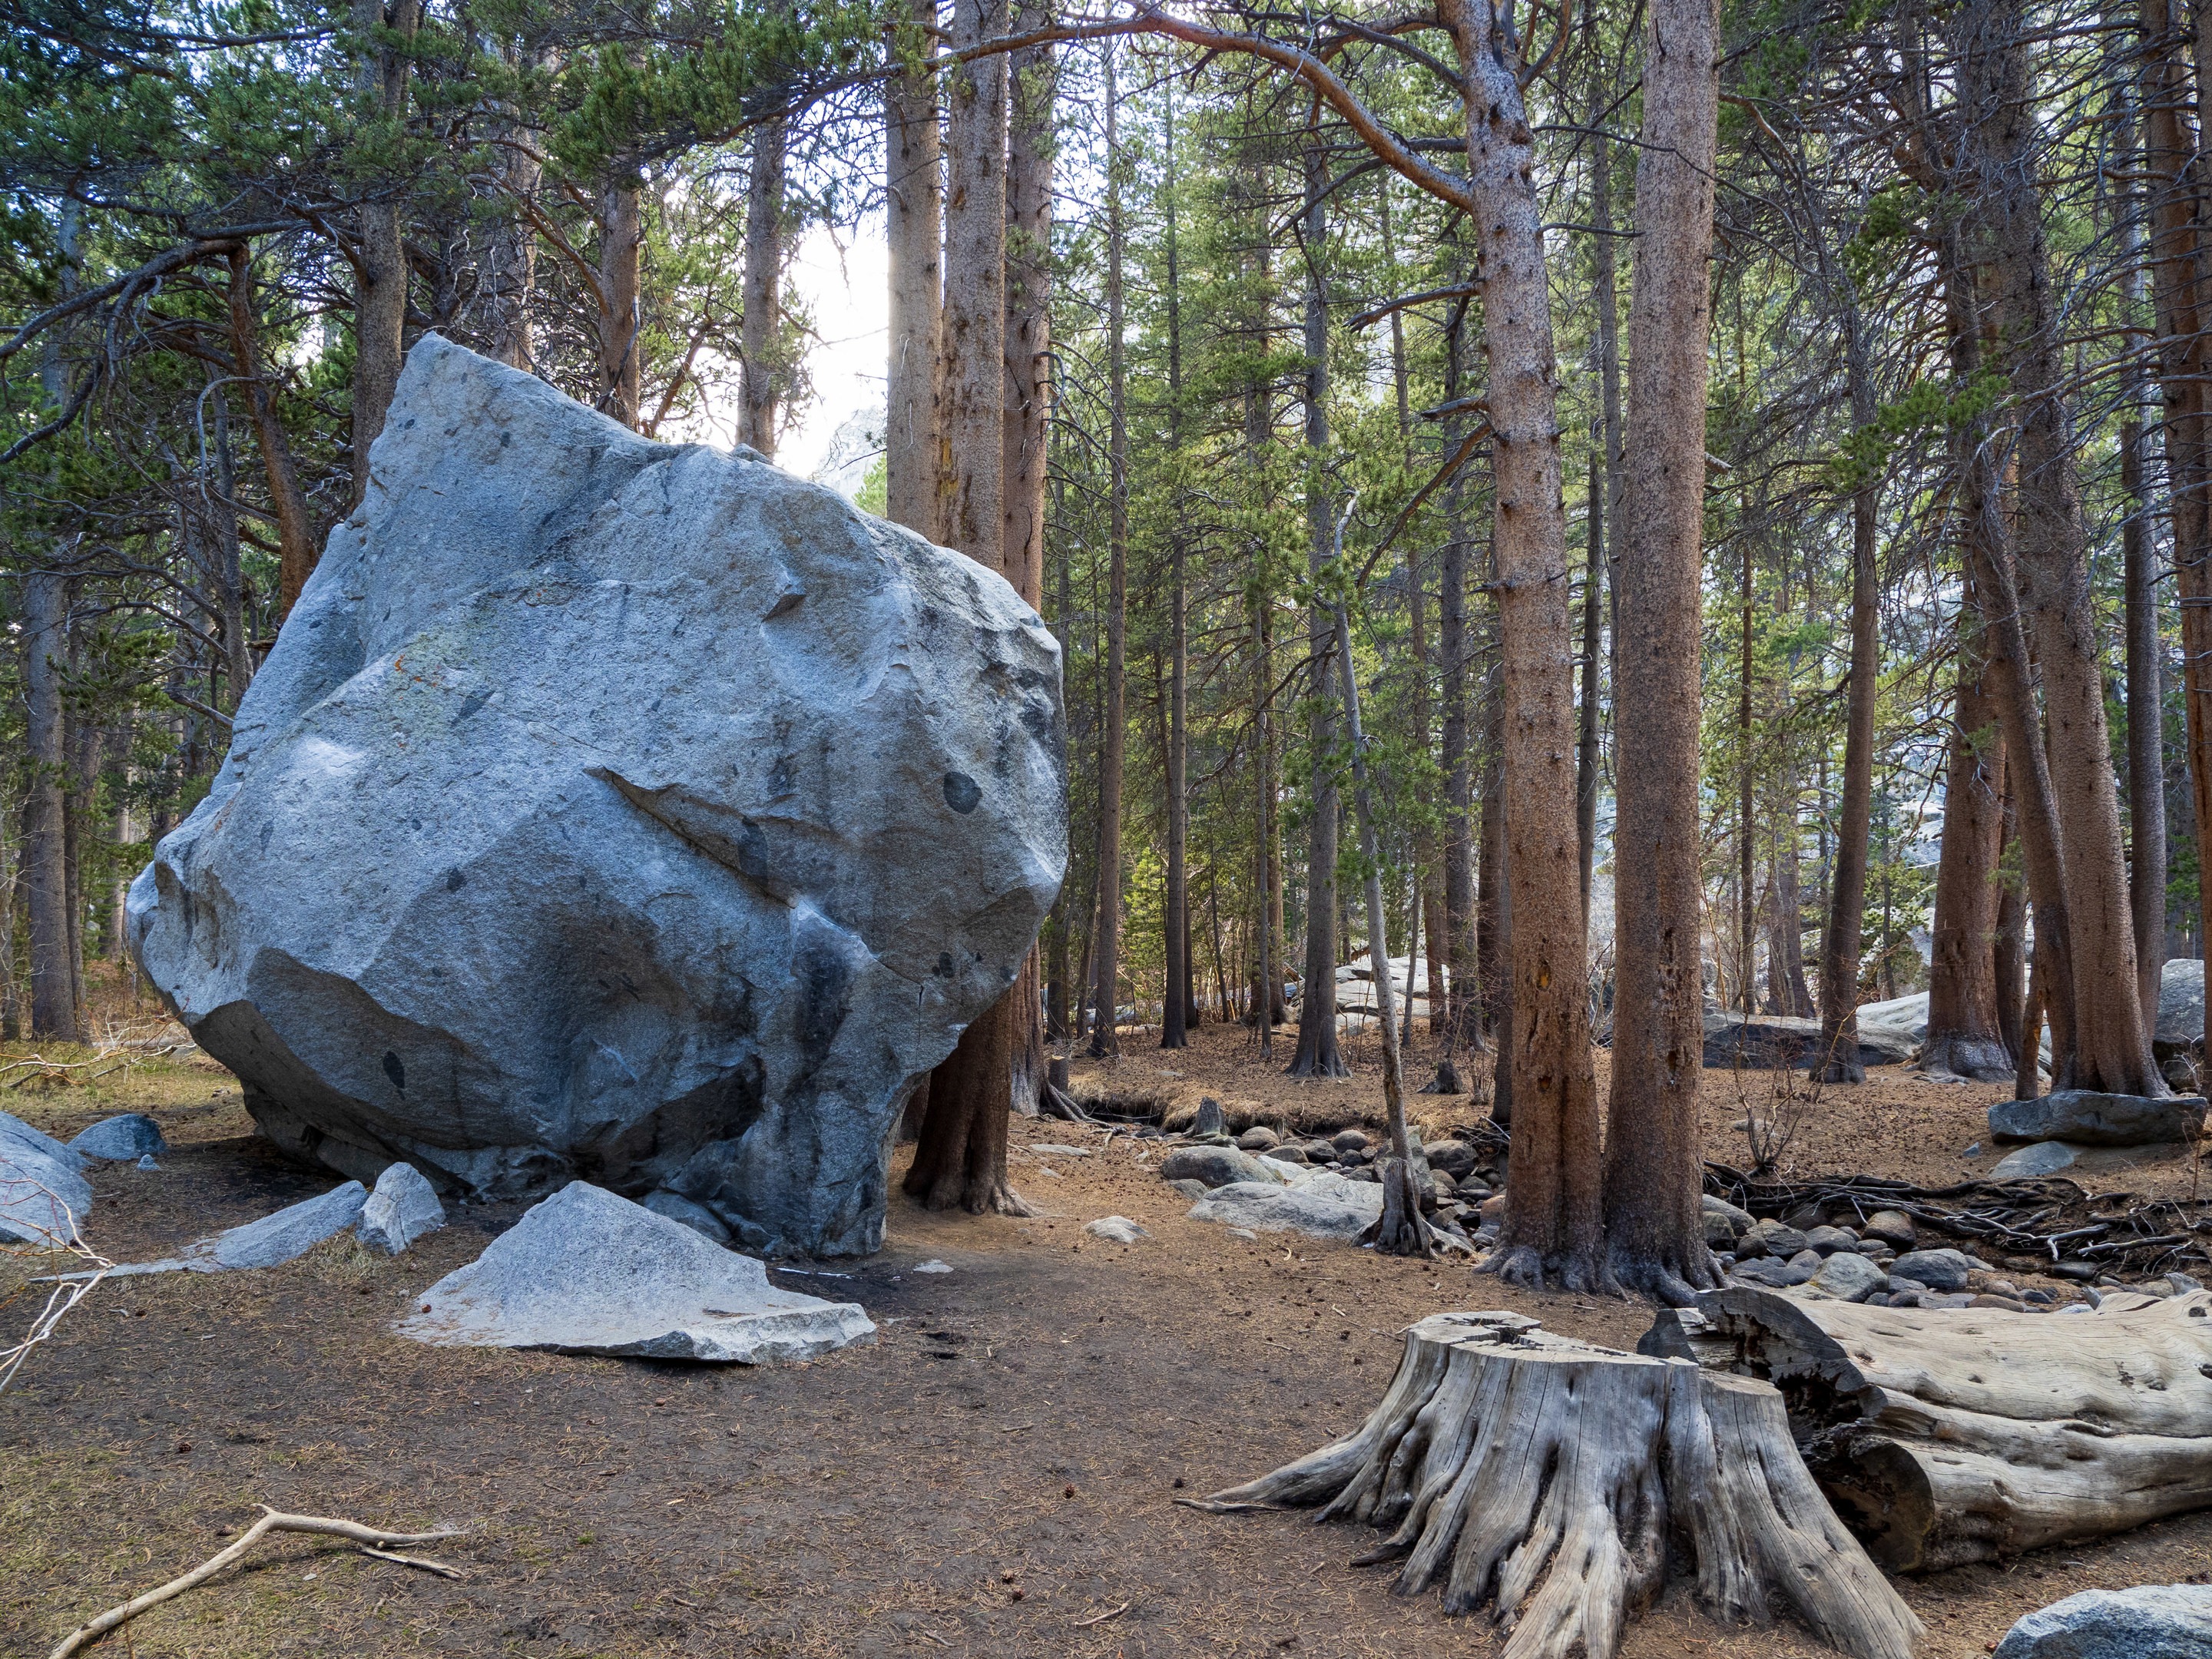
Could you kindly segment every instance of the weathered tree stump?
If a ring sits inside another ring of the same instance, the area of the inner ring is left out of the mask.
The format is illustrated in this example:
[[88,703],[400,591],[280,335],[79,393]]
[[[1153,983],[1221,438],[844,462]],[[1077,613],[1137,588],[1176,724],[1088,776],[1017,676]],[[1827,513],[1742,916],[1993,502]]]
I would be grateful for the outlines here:
[[2117,1293],[2093,1316],[2063,1317],[1992,1310],[1908,1310],[1795,1298],[1739,1285],[1700,1298],[1704,1326],[1684,1321],[1688,1348],[1702,1364],[1770,1381],[1781,1390],[1799,1449],[1825,1493],[1877,1562],[1896,1571],[1925,1571],[2110,1534],[2212,1504],[2212,1291],[2166,1298]]
[[1672,1565],[1692,1571],[1695,1596],[1718,1620],[1767,1623],[1778,1607],[1791,1609],[1822,1639],[1860,1659],[1908,1659],[1922,1627],[1823,1500],[1793,1445],[1780,1394],[1767,1385],[1691,1364],[1619,1352],[1544,1332],[1525,1315],[1477,1312],[1434,1315],[1408,1329],[1402,1359],[1381,1404],[1356,1432],[1253,1482],[1190,1503],[1213,1512],[1322,1505],[1317,1519],[1361,1521],[1388,1534],[1355,1564],[1401,1560],[1398,1592],[1417,1594],[1441,1577],[1445,1609],[1465,1613],[1489,1605],[1507,1636],[1504,1659],[1611,1659],[1628,1616],[1657,1595]]

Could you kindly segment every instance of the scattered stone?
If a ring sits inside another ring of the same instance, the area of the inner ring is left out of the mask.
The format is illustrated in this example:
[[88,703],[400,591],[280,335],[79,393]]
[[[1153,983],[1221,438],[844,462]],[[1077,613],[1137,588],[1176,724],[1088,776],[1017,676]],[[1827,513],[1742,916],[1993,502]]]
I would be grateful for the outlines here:
[[1755,1222],[1744,1236],[1743,1243],[1748,1246],[1755,1240],[1758,1247],[1752,1254],[1763,1254],[1786,1260],[1807,1248],[1806,1234],[1771,1218]]
[[1264,1126],[1256,1125],[1244,1131],[1236,1140],[1236,1146],[1242,1150],[1255,1152],[1267,1152],[1279,1146],[1280,1139],[1273,1130]]
[[1818,1251],[1808,1247],[1789,1256],[1787,1264],[1794,1270],[1801,1269],[1809,1273],[1816,1273],[1823,1264],[1824,1259]]
[[363,1206],[356,1233],[364,1246],[386,1255],[399,1255],[420,1237],[447,1224],[445,1212],[435,1189],[421,1172],[407,1163],[395,1163],[382,1172]]
[[118,1266],[113,1276],[123,1277],[181,1271],[204,1273],[271,1267],[295,1260],[323,1242],[358,1224],[368,1194],[360,1182],[348,1182],[331,1191],[260,1218],[193,1243],[179,1257]]
[[1736,1233],[1733,1219],[1723,1214],[1708,1211],[1702,1213],[1701,1220],[1705,1241],[1709,1247],[1719,1250],[1728,1250],[1735,1242]]
[[662,1188],[649,1194],[640,1201],[643,1207],[694,1230],[716,1244],[727,1248],[733,1243],[730,1231],[712,1211],[683,1195]]
[[2212,1651],[2212,1587],[2186,1583],[2117,1590],[2094,1589],[2076,1594],[2020,1619],[1995,1649],[1996,1659],[2203,1659]]
[[586,1182],[576,1182],[536,1206],[472,1262],[439,1281],[421,1297],[423,1310],[398,1324],[398,1333],[433,1345],[542,1348],[631,1357],[746,1363],[806,1359],[875,1336],[875,1328],[858,1304],[831,1303],[771,1286],[761,1261],[720,1248],[686,1226]]
[[1370,1145],[1369,1138],[1361,1131],[1355,1128],[1347,1128],[1337,1133],[1331,1141],[1332,1147],[1340,1154],[1366,1149]]
[[2171,1271],[2163,1276],[2170,1295],[2178,1296],[2198,1291],[2205,1287],[2191,1275],[2178,1271]]
[[85,1157],[10,1115],[0,1111],[0,1236],[58,1248],[76,1237],[76,1227],[89,1212],[94,1200],[90,1187],[82,1174]]
[[1917,1242],[1917,1228],[1911,1218],[1896,1210],[1884,1210],[1869,1216],[1861,1228],[1862,1237],[1890,1245],[1899,1250],[1911,1250]]
[[129,1162],[169,1150],[158,1124],[150,1116],[136,1113],[114,1115],[88,1127],[68,1143],[70,1149],[85,1157],[118,1162]]
[[996,574],[740,451],[648,441],[521,374],[428,334],[409,352],[357,512],[342,521],[234,717],[234,744],[210,791],[132,886],[127,913],[139,961],[199,1044],[237,1073],[260,1129],[289,1154],[367,1181],[398,1159],[473,1197],[535,1196],[580,1177],[636,1195],[669,1187],[713,1209],[750,1248],[829,1255],[873,1252],[883,1242],[892,1125],[915,1085],[1011,984],[1060,884],[1066,845],[1060,652],[1042,619]]
[[1026,1149],[1032,1154],[1074,1158],[1085,1158],[1092,1155],[1090,1149],[1071,1146],[1050,1143],[1030,1143]]
[[1267,1152],[1266,1156],[1279,1162],[1296,1166],[1304,1166],[1309,1161],[1305,1148],[1297,1144],[1284,1144],[1273,1146]]
[[2203,1042],[2205,1032],[2204,971],[2203,960],[2196,958],[2169,959],[2163,968],[2158,1016],[2153,1042],[2154,1053],[2161,1062],[2178,1056],[2188,1059]]
[[1170,1154],[1160,1164],[1160,1174],[1164,1180],[1195,1179],[1211,1189],[1236,1182],[1281,1182],[1284,1177],[1256,1157],[1228,1146],[1186,1146]]
[[2029,1289],[2022,1293],[2022,1300],[2026,1303],[2039,1306],[2048,1307],[2055,1304],[2057,1299],[2053,1292],[2039,1287]]
[[1805,1289],[1850,1302],[1862,1301],[1886,1287],[1888,1277],[1879,1267],[1855,1252],[1840,1250],[1828,1256],[1806,1283]]
[[1960,1310],[1973,1306],[1975,1297],[1970,1292],[1931,1292],[1923,1295],[1920,1305],[1925,1308],[1942,1310]]
[[1449,1174],[1456,1181],[1462,1182],[1475,1170],[1479,1157],[1474,1147],[1467,1142],[1454,1139],[1446,1139],[1426,1147],[1426,1156],[1431,1169]]
[[159,1171],[162,1167],[151,1153],[141,1156],[135,1166],[141,1170]]
[[1857,1235],[1844,1228],[1831,1225],[1820,1225],[1810,1230],[1806,1236],[1808,1247],[1825,1257],[1843,1251],[1856,1252],[1859,1241]]
[[1365,1149],[1355,1148],[1343,1151],[1339,1155],[1339,1163],[1348,1168],[1356,1168],[1366,1165],[1371,1162],[1374,1155]]
[[1966,1305],[1977,1308],[1996,1309],[2012,1311],[2026,1311],[2026,1304],[2018,1297],[1991,1292],[1978,1292],[1971,1295]]
[[1969,1159],[1979,1157],[1983,1149],[1981,1144],[1978,1141],[1968,1145],[1963,1151],[1961,1156]]
[[1379,1184],[1360,1183],[1325,1174],[1298,1188],[1290,1188],[1269,1183],[1237,1183],[1216,1188],[1191,1207],[1188,1218],[1242,1226],[1261,1232],[1293,1231],[1316,1237],[1352,1243],[1382,1214],[1383,1198]]
[[1194,1200],[1202,1199],[1212,1190],[1204,1182],[1193,1179],[1183,1178],[1168,1180],[1166,1184],[1187,1199]]
[[1942,1248],[1910,1252],[1900,1255],[1891,1267],[1892,1277],[1908,1279],[1935,1291],[1952,1293],[1965,1290],[1972,1267],[1966,1255],[1956,1249]]
[[1202,1097],[1191,1132],[1194,1135],[1201,1136],[1218,1135],[1225,1132],[1225,1124],[1221,1106],[1218,1100],[1209,1096]]
[[1702,1212],[1708,1215],[1721,1215],[1729,1218],[1739,1232],[1747,1231],[1755,1224],[1755,1219],[1749,1212],[1713,1194],[1701,1194],[1700,1205]]
[[2170,1097],[2160,1098],[2065,1089],[2028,1101],[2002,1101],[1990,1106],[1987,1115],[1993,1137],[2008,1141],[2064,1141],[2087,1146],[2130,1146],[2195,1139],[2203,1131],[2207,1103],[2203,1096]]
[[1774,1288],[1787,1288],[1806,1283],[1814,1276],[1815,1269],[1809,1266],[1802,1267],[1769,1256],[1746,1261],[1739,1261],[1730,1271],[1730,1278],[1736,1282],[1754,1284]]
[[1085,1232],[1117,1243],[1132,1244],[1152,1237],[1145,1228],[1129,1218],[1117,1215],[1111,1215],[1089,1222],[1085,1228]]
[[952,1267],[940,1260],[933,1258],[917,1265],[910,1270],[916,1274],[949,1274],[955,1271]]
[[1249,1241],[1257,1242],[1258,1235],[1249,1228],[1240,1226],[1231,1226],[1226,1230],[1232,1235]]

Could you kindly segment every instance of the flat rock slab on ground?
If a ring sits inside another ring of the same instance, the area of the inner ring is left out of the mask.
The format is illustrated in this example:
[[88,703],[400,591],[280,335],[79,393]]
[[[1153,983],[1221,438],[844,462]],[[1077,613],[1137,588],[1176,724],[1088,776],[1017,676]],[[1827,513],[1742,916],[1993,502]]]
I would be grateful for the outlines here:
[[402,1255],[416,1239],[447,1224],[443,1206],[429,1181],[411,1165],[398,1162],[381,1173],[364,1206],[357,1225],[357,1236],[365,1247],[387,1255]]
[[1293,1166],[1273,1165],[1260,1157],[1228,1146],[1194,1146],[1178,1149],[1164,1158],[1159,1167],[1163,1180],[1196,1180],[1212,1189],[1233,1183],[1279,1182],[1287,1178],[1283,1171]]
[[2057,1091],[2032,1101],[2002,1101],[1988,1108],[1988,1123],[1993,1138],[2007,1142],[2060,1140],[2088,1146],[2133,1146],[2194,1140],[2203,1128],[2208,1102],[2200,1096],[2179,1096],[2159,1098],[2080,1090]]
[[0,1237],[58,1247],[76,1237],[72,1221],[81,1224],[92,1207],[92,1190],[82,1175],[83,1156],[10,1115],[0,1111]]
[[687,1226],[587,1183],[577,1181],[533,1207],[477,1258],[422,1293],[421,1311],[395,1327],[400,1334],[432,1345],[538,1348],[628,1357],[752,1364],[806,1359],[875,1337],[876,1328],[858,1304],[832,1303],[773,1287],[760,1261],[716,1246]]
[[169,1150],[159,1125],[149,1115],[133,1113],[110,1117],[87,1127],[68,1143],[70,1149],[85,1157],[111,1161],[134,1161]]
[[1996,1659],[2206,1659],[2212,1655],[2212,1587],[2183,1584],[2140,1587],[2121,1591],[2094,1589],[2074,1595],[2021,1619],[1995,1648]]
[[296,1259],[327,1239],[355,1226],[361,1220],[368,1194],[359,1182],[349,1182],[330,1191],[249,1223],[196,1242],[178,1256],[153,1261],[124,1264],[112,1270],[112,1276],[125,1277],[176,1272],[209,1273],[271,1267]]
[[1990,1168],[1987,1178],[1993,1180],[2027,1179],[2063,1171],[2075,1176],[2107,1175],[2181,1159],[2192,1151],[2188,1142],[2164,1142],[2136,1146],[2092,1146],[2057,1140],[2034,1142],[2014,1149]]
[[208,795],[131,886],[127,915],[140,962],[200,1046],[236,1073],[263,1133],[293,1156],[366,1182],[398,1160],[475,1199],[534,1198],[580,1177],[636,1196],[666,1188],[710,1209],[749,1249],[866,1255],[882,1244],[890,1126],[916,1083],[1012,983],[1060,886],[1067,847],[1059,647],[1042,619],[999,574],[740,451],[651,441],[521,374],[428,334],[411,349],[372,460],[365,503],[340,523],[236,713],[231,749]]
[[1380,1217],[1384,1203],[1380,1183],[1354,1182],[1325,1170],[1293,1188],[1267,1182],[1239,1182],[1216,1188],[1191,1207],[1188,1218],[1245,1227],[1257,1232],[1292,1231],[1318,1237],[1352,1242]]
[[1133,1244],[1152,1236],[1146,1230],[1134,1221],[1119,1215],[1111,1215],[1089,1222],[1084,1229],[1086,1233],[1125,1244]]

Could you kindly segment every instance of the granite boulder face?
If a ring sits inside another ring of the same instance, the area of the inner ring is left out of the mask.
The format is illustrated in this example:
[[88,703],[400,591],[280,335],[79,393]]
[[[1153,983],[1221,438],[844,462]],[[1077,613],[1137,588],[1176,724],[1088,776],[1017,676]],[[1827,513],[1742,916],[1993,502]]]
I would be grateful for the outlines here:
[[374,460],[366,506],[340,526],[237,714],[233,748],[211,792],[131,888],[130,921],[139,961],[203,1047],[237,1073],[261,1129],[293,1153],[364,1181],[404,1160],[446,1192],[489,1199],[544,1193],[579,1177],[636,1198],[667,1191],[713,1212],[747,1249],[854,1255],[881,1243],[888,1135],[911,1088],[1012,981],[1061,879],[1066,847],[1059,652],[1043,623],[999,576],[739,451],[659,444],[633,434],[533,379],[428,336],[410,354]]

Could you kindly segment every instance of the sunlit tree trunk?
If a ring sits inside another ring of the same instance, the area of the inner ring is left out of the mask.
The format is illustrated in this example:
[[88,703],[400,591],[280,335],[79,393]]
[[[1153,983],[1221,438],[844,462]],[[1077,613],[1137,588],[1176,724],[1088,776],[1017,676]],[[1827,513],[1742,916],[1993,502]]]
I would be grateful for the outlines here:
[[[351,258],[356,279],[355,314],[356,354],[351,381],[351,473],[348,511],[361,505],[368,486],[370,450],[385,423],[402,366],[409,272],[403,230],[399,179],[378,180],[375,196],[358,208]],[[361,43],[354,82],[366,105],[397,131],[405,122],[410,60],[404,46],[414,38],[422,16],[421,0],[352,0],[351,20]],[[398,44],[379,44],[374,37],[380,27],[401,37]]]
[[[886,516],[934,541],[942,539],[938,402],[941,321],[942,202],[940,138],[934,77],[916,69],[894,74],[886,80],[886,229],[890,290],[885,447]],[[910,19],[894,35],[895,48],[909,62],[927,58],[933,44],[923,30],[935,20],[935,0],[914,0]]]
[[741,331],[740,441],[771,459],[776,453],[781,407],[785,392],[784,337],[781,312],[786,216],[787,124],[779,118],[755,128],[746,191]]

